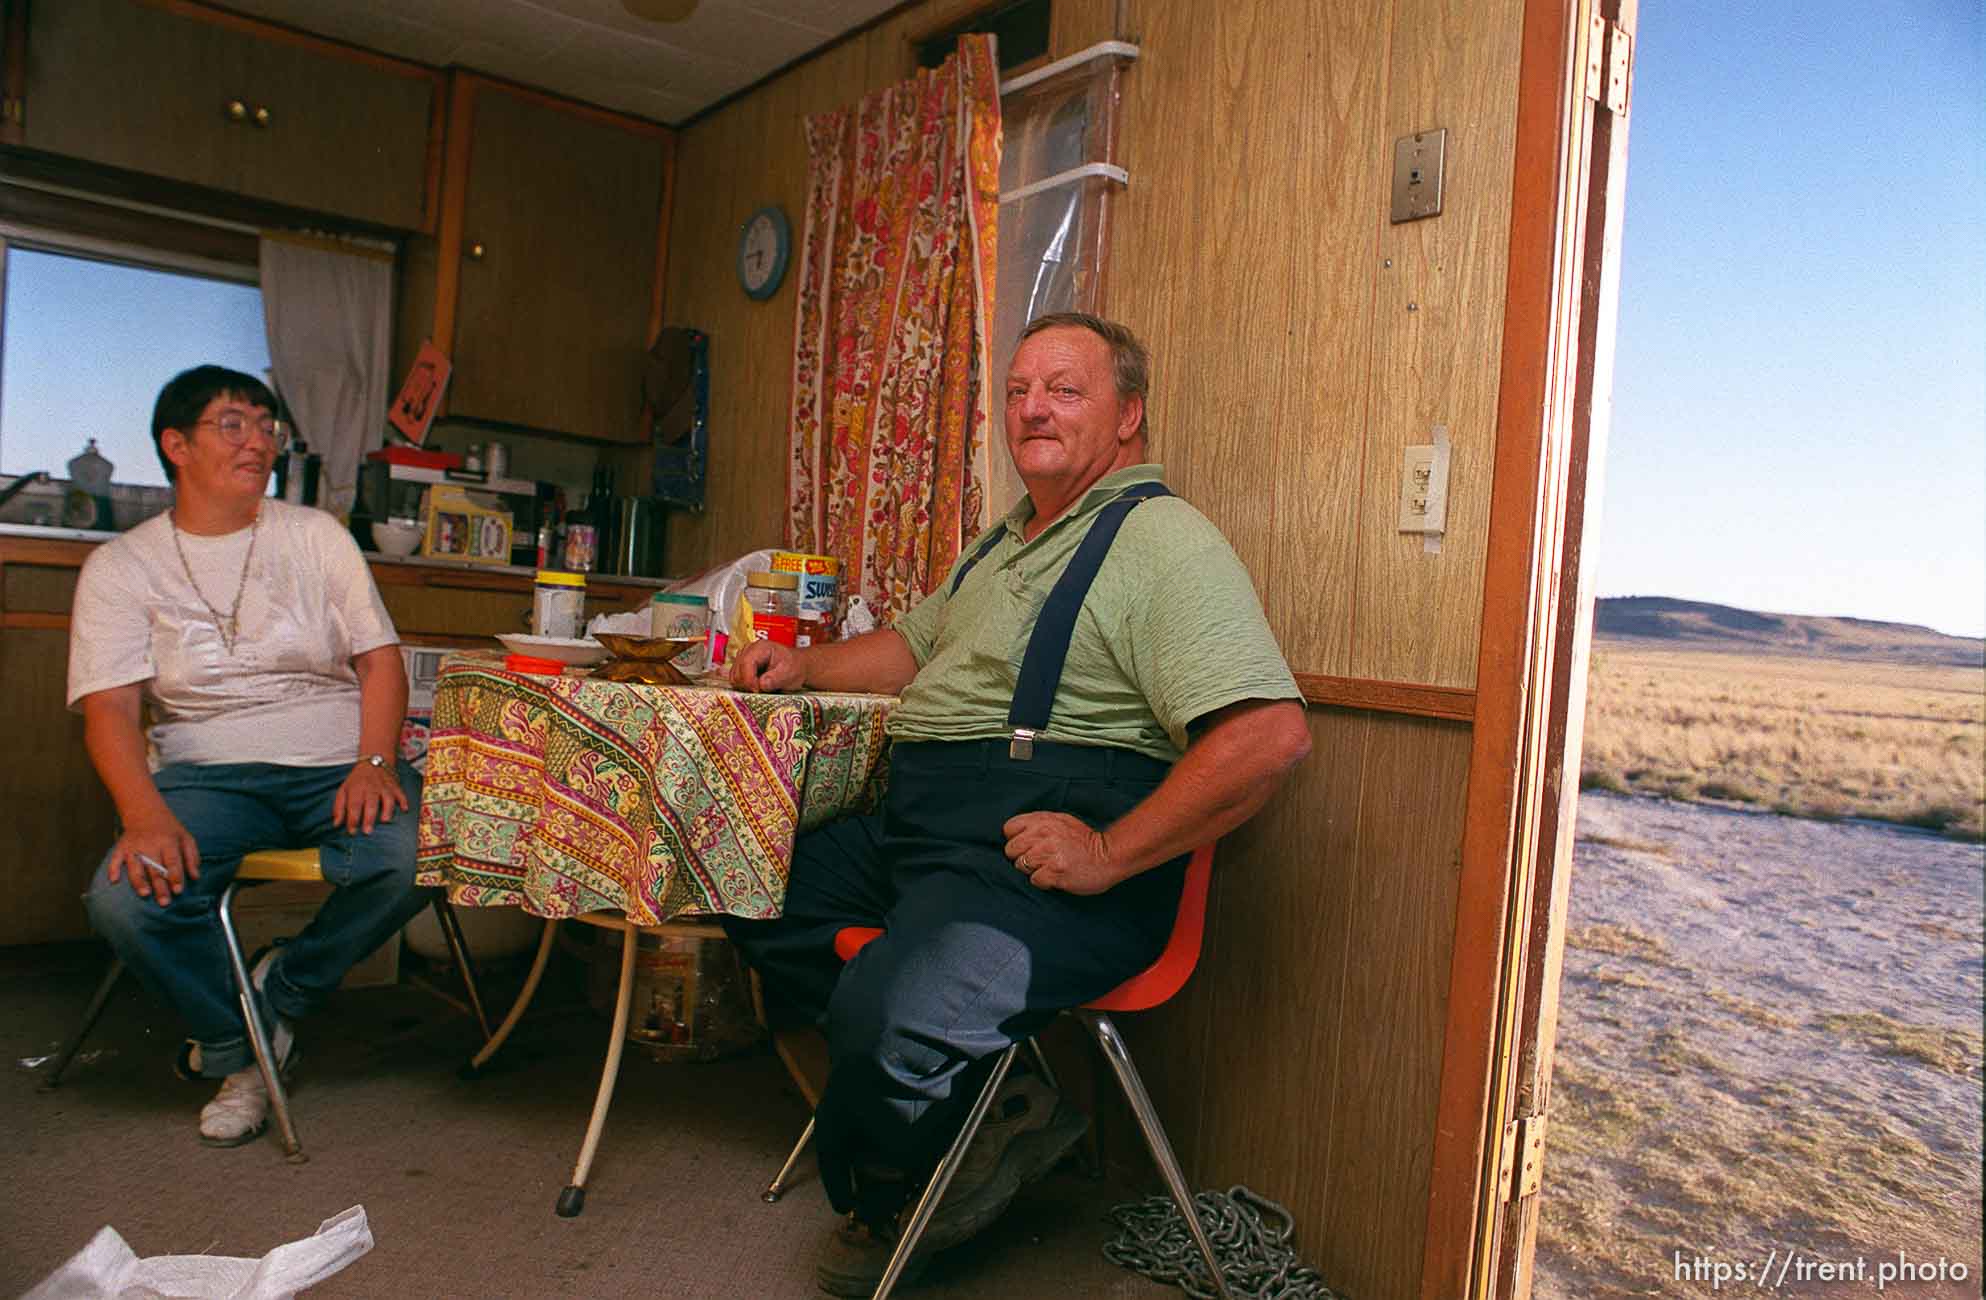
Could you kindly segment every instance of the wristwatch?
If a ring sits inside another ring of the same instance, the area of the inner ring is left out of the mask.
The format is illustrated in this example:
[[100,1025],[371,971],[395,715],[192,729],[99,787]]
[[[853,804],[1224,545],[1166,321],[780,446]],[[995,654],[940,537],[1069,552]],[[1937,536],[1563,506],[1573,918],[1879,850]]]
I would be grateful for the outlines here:
[[375,753],[361,756],[358,762],[365,764],[377,769],[385,767],[387,760],[384,755]]

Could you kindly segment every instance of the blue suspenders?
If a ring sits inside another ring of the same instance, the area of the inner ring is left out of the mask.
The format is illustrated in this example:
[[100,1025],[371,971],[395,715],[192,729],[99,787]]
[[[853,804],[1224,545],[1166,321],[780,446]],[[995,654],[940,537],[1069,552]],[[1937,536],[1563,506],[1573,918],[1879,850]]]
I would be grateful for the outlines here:
[[[1127,514],[1146,499],[1172,495],[1162,483],[1147,482],[1133,485],[1102,508],[1040,609],[1023,658],[1008,719],[1012,732],[1008,756],[1017,760],[1032,759],[1034,738],[1047,726],[1076,621],[1083,603]],[[961,565],[950,591],[955,595],[966,574],[997,545],[1006,530],[999,528]]]

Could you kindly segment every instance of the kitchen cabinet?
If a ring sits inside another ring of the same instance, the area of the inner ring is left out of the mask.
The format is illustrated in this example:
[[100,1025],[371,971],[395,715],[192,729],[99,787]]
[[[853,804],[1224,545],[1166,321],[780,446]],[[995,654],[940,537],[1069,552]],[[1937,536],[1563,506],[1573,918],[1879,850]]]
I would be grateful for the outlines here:
[[[531,631],[534,591],[531,575],[519,572],[491,572],[470,566],[376,563],[370,566],[381,597],[404,643],[500,649],[488,639],[495,635]],[[589,575],[584,612],[586,617],[633,608],[648,599],[661,581],[635,582]]]
[[16,138],[30,149],[399,230],[426,227],[430,139],[437,134],[442,75],[432,69],[188,3],[141,3],[137,0],[65,0],[34,5],[27,19],[23,115]]
[[403,262],[400,373],[423,338],[431,335],[453,362],[445,404],[448,417],[614,442],[646,442],[640,423],[642,359],[659,323],[660,263],[674,133],[665,128],[460,71],[452,75],[439,231],[431,249],[413,247]]

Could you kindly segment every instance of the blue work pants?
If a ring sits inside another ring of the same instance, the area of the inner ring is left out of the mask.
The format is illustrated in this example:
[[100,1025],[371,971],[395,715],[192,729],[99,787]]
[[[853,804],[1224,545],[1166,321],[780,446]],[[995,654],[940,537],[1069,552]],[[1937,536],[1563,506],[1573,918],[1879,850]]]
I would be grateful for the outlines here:
[[[881,811],[831,824],[798,840],[782,916],[769,922],[726,918],[726,929],[775,997],[822,1024],[830,1045],[830,1078],[816,1114],[816,1141],[824,1185],[835,1208],[874,1218],[893,1212],[855,1184],[870,1166],[891,1172],[909,1189],[923,1181],[953,1139],[995,1053],[1037,1031],[1056,1013],[1101,996],[1151,964],[1165,946],[1179,905],[1185,855],[1091,897],[1038,888],[1005,856],[1003,823],[1023,812],[1060,810],[1101,830],[1153,792],[1169,765],[1132,751],[1037,743],[1032,761],[1011,760],[1004,741],[895,744],[888,791]],[[844,966],[833,953],[833,937],[844,926],[879,926],[886,932]]]

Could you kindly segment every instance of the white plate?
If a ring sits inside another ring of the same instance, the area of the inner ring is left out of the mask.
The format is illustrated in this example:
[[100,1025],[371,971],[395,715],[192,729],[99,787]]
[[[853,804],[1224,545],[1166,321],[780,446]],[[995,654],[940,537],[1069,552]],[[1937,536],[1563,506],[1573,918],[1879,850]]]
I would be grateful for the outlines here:
[[496,638],[514,653],[552,660],[568,665],[579,666],[594,664],[609,658],[609,651],[598,642],[590,638],[569,639],[520,634],[499,634]]

